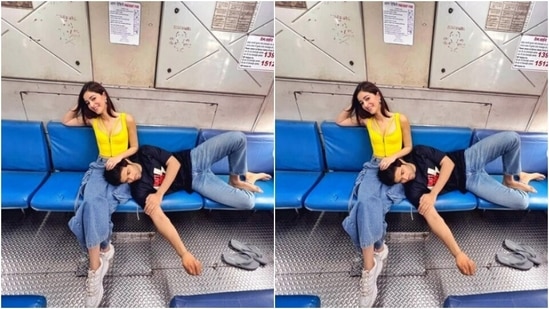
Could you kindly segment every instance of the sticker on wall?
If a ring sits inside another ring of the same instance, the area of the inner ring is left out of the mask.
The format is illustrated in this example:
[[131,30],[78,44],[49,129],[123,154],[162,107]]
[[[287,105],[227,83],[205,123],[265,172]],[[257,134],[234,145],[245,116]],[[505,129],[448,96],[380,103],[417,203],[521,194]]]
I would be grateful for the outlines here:
[[348,40],[353,40],[355,36],[353,31],[350,26],[352,24],[351,19],[348,15],[330,14],[330,17],[334,19],[334,23],[331,29],[333,36],[333,40],[340,44],[348,44]]
[[519,45],[513,62],[512,69],[518,70],[539,71],[548,72],[548,49],[547,36],[523,35]]
[[72,15],[56,14],[56,17],[59,18],[60,24],[57,29],[60,34],[59,40],[66,44],[70,44],[75,45],[74,41],[80,39],[80,30],[76,29],[74,25],[77,21],[76,17]]
[[248,35],[247,41],[240,59],[238,68],[241,69],[263,71],[274,71],[274,37],[270,36]]
[[486,20],[485,30],[505,32],[522,32],[526,24],[528,24],[531,13],[531,2],[505,1],[491,2]]
[[307,6],[306,1],[276,1],[275,4],[276,7],[295,8],[298,9],[307,9]]
[[258,2],[226,1],[218,1],[216,4],[212,21],[211,30],[231,32],[248,32],[253,24],[257,13],[258,6]]
[[139,3],[129,2],[109,2],[109,24],[110,42],[116,44],[139,45],[140,26],[141,6]]
[[447,29],[448,33],[443,37],[442,43],[452,52],[457,52],[464,48],[466,44],[464,39],[465,35],[465,26],[448,25]]
[[187,49],[188,49],[193,45],[190,39],[191,27],[189,26],[178,25],[174,25],[173,28],[174,33],[169,37],[169,44],[173,46],[178,52],[182,52]]
[[403,2],[383,2],[383,29],[384,41],[385,43],[406,45],[413,45],[414,25],[414,16],[415,6],[413,3]]

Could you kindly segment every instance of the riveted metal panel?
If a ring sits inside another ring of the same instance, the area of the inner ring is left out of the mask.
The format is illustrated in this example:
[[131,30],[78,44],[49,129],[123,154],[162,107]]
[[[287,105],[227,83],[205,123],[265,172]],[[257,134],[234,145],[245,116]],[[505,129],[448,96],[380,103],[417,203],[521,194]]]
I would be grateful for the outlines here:
[[63,81],[87,81],[92,79],[92,67],[87,6],[86,2],[53,2],[33,2],[33,9],[2,7],[2,77],[11,77]]
[[525,23],[523,30],[518,32],[487,30],[486,23],[491,2],[438,2],[436,15],[431,68],[430,87],[437,88],[454,89],[537,95],[541,94],[547,81],[547,72],[542,72],[511,69],[520,42],[523,35],[534,35],[547,36],[547,2],[543,1],[530,2],[530,14]]
[[276,7],[276,58],[281,59],[276,65],[276,75],[280,77],[313,79],[317,80],[350,81],[356,82],[366,79],[364,43],[360,2],[307,2],[307,9],[280,7]]
[[242,26],[235,30],[215,30],[214,15],[216,8],[216,2],[164,2],[160,38],[156,78],[156,87],[164,88],[209,91],[261,95],[267,95],[273,81],[273,71],[260,71],[239,69],[239,62],[249,35],[273,36],[273,2],[257,2],[250,26],[248,30],[244,30]]

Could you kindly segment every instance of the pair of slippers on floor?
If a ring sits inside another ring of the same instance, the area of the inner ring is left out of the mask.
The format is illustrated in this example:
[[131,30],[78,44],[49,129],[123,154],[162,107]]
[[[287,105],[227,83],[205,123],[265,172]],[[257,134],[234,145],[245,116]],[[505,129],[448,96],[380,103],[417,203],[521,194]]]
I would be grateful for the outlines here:
[[229,247],[230,247],[238,252],[224,253],[222,255],[222,260],[226,263],[233,266],[247,270],[253,270],[257,269],[260,265],[264,265],[268,263],[267,258],[258,247],[247,243],[243,243],[237,240],[233,239],[229,241]]
[[496,260],[503,265],[507,266],[521,270],[528,270],[534,266],[542,263],[542,259],[541,255],[532,248],[532,247],[507,239],[503,241],[503,246],[512,252],[498,253],[496,255]]

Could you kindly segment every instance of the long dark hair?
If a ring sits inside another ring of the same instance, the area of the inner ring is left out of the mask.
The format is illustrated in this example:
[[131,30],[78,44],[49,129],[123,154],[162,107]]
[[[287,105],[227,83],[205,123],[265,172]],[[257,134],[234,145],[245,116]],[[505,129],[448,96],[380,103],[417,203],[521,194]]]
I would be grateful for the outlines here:
[[380,94],[381,111],[382,115],[388,118],[389,117],[388,112],[390,112],[389,108],[383,95],[378,87],[374,84],[370,82],[366,81],[358,84],[353,94],[352,99],[352,105],[348,111],[356,116],[357,123],[360,123],[360,120],[370,118],[375,116],[363,109],[358,99],[357,100],[358,93],[362,91],[374,94],[375,95]]
[[107,112],[110,117],[115,117],[114,113],[116,110],[112,101],[108,93],[104,87],[100,84],[93,81],[91,81],[84,84],[82,88],[78,97],[78,105],[75,110],[77,113],[77,115],[81,115],[84,122],[88,119],[97,118],[99,115],[94,112],[90,110],[83,97],[87,91],[93,92],[101,95],[105,94],[107,99]]

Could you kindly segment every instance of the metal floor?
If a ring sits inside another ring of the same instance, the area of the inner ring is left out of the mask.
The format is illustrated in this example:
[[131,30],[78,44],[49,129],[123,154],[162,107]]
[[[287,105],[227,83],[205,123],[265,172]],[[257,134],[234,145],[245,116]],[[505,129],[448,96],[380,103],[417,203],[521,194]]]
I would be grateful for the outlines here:
[[[138,220],[136,214],[113,214],[114,229],[113,242],[116,250],[112,265],[104,280],[105,293],[100,307],[168,307],[172,296],[244,290],[274,289],[274,265],[270,263],[253,271],[244,270],[227,265],[221,259],[221,253],[233,251],[228,246],[230,239],[236,239],[256,245],[273,261],[273,213],[261,211],[202,211],[170,213],[168,215],[181,235],[186,246],[203,263],[203,275],[195,277],[186,274],[176,253],[165,239],[155,232],[154,226],[146,214],[140,214]],[[87,269],[87,257],[81,253],[74,236],[67,225],[72,213],[50,213],[29,211],[24,216],[20,210],[3,210],[1,221],[2,294],[39,294],[47,297],[48,307],[83,307]]]
[[[453,258],[441,241],[429,232],[427,224],[419,214],[413,214],[413,221],[410,214],[387,214],[389,257],[378,280],[378,296],[373,307],[441,307],[447,296],[518,290],[525,290],[547,288],[548,275],[547,256],[547,216],[546,212],[500,211],[478,211],[447,213],[441,214],[453,232],[459,245],[477,264],[476,276],[464,276],[458,271]],[[361,262],[341,224],[346,214],[302,211],[298,214],[293,210],[277,210],[275,217],[276,251],[275,288],[277,294],[314,294],[320,297],[322,307],[340,308],[358,306],[358,299]],[[507,238],[530,245],[543,255],[543,264],[526,271],[522,271],[503,266],[495,261],[495,253],[505,251],[501,244]]]

